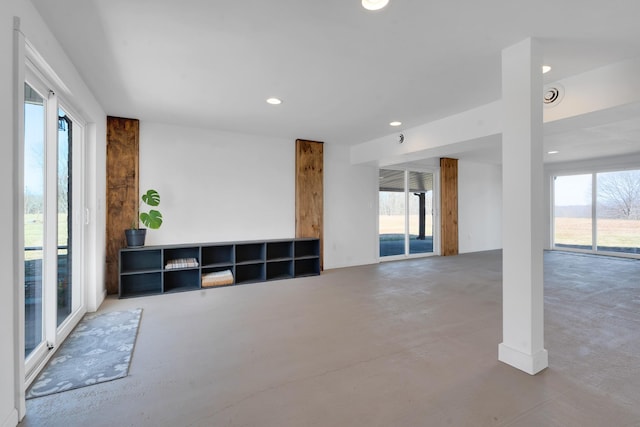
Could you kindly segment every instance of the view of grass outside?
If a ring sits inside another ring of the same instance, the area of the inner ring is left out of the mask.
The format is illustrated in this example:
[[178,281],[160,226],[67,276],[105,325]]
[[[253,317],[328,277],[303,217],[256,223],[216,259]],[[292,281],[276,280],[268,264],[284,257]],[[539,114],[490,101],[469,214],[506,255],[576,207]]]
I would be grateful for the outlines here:
[[[621,247],[640,248],[640,221],[636,220],[599,219],[597,223],[598,231],[598,246],[611,247]],[[592,222],[590,218],[568,218],[556,217],[555,224],[556,231],[555,236],[556,244],[591,246],[592,230]]]
[[[432,209],[432,192],[419,196],[413,193],[409,194],[409,213],[405,217],[405,208],[406,200],[404,192],[392,191],[379,191],[379,229],[380,251],[381,256],[405,255],[405,221],[408,216],[409,246],[409,254],[433,252],[433,226],[431,213]],[[420,239],[420,223],[419,200],[422,196],[425,201],[425,211],[429,213],[424,216],[424,236]]]
[[[405,234],[405,192],[380,191],[379,196],[379,235]],[[412,194],[409,197],[409,229],[412,235],[417,235],[420,220],[419,213],[419,206],[415,201],[418,197]],[[425,220],[425,236],[432,236],[432,214],[427,214]],[[430,191],[426,200],[426,212],[432,212],[432,199]]]
[[554,194],[555,198],[554,207],[554,245],[579,246],[585,249],[590,249],[592,245],[592,174],[582,174],[581,175],[561,176],[555,178]]
[[554,188],[555,197],[554,216],[554,245],[584,249],[592,249],[593,226],[596,230],[597,249],[601,251],[609,251],[633,253],[639,253],[640,245],[640,170],[600,173],[596,174],[596,184],[597,218],[592,218],[593,183],[594,175],[588,174],[556,177]]
[[380,252],[381,256],[391,256],[404,254],[405,250],[404,246],[405,232],[405,193],[398,191],[379,191],[379,230]]
[[[25,248],[42,248],[43,244],[43,225],[42,214],[27,214],[25,217]],[[67,242],[67,219],[66,214],[58,214],[58,246],[66,246]],[[25,260],[42,259],[42,250],[27,250],[25,253]],[[57,254],[66,254],[68,250],[64,249],[59,249]]]
[[[405,215],[380,215],[379,220],[379,232],[382,240],[384,234],[385,235],[404,234],[405,220]],[[410,214],[409,217],[410,230],[418,230],[419,224],[419,216],[416,214]],[[430,215],[426,215],[425,236],[433,236],[432,216]],[[418,234],[412,234],[411,237],[416,238]]]

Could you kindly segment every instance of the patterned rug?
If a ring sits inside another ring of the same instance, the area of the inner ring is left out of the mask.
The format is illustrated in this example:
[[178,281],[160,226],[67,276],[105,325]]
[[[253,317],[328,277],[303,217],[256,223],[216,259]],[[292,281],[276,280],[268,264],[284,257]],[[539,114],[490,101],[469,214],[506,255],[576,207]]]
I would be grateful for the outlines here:
[[26,395],[27,399],[38,397],[109,381],[127,376],[131,358],[137,335],[142,309],[138,308],[130,310],[87,315],[83,318],[61,346],[38,377],[32,384]]

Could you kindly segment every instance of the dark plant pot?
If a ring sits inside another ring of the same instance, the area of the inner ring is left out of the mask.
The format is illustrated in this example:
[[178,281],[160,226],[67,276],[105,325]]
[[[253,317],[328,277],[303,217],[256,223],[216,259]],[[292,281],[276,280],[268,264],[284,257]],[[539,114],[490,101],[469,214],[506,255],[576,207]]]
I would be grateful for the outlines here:
[[132,248],[139,247],[143,247],[145,243],[146,229],[126,229],[125,232],[127,247]]

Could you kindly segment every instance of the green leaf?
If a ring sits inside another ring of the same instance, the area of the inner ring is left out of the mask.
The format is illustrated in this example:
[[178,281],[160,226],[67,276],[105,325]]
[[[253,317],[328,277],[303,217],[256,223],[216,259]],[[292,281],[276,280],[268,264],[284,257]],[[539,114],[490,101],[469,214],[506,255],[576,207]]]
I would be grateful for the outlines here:
[[160,196],[158,192],[155,190],[151,189],[141,196],[142,200],[148,205],[151,206],[158,206],[160,203]]
[[144,212],[140,214],[140,219],[143,224],[147,227],[151,229],[158,229],[162,224],[163,220],[162,215],[159,211],[155,210],[150,210],[149,213]]

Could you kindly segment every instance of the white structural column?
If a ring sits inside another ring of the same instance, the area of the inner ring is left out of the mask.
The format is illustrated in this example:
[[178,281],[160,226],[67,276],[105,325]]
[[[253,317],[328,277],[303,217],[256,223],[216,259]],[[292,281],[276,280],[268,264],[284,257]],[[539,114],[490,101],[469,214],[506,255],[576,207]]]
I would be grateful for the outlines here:
[[542,144],[543,133],[542,72],[542,49],[534,39],[527,39],[502,51],[502,87],[503,121],[502,148],[503,196],[503,341],[499,346],[499,360],[532,375],[548,367],[548,356],[544,346],[543,263],[543,151]]

